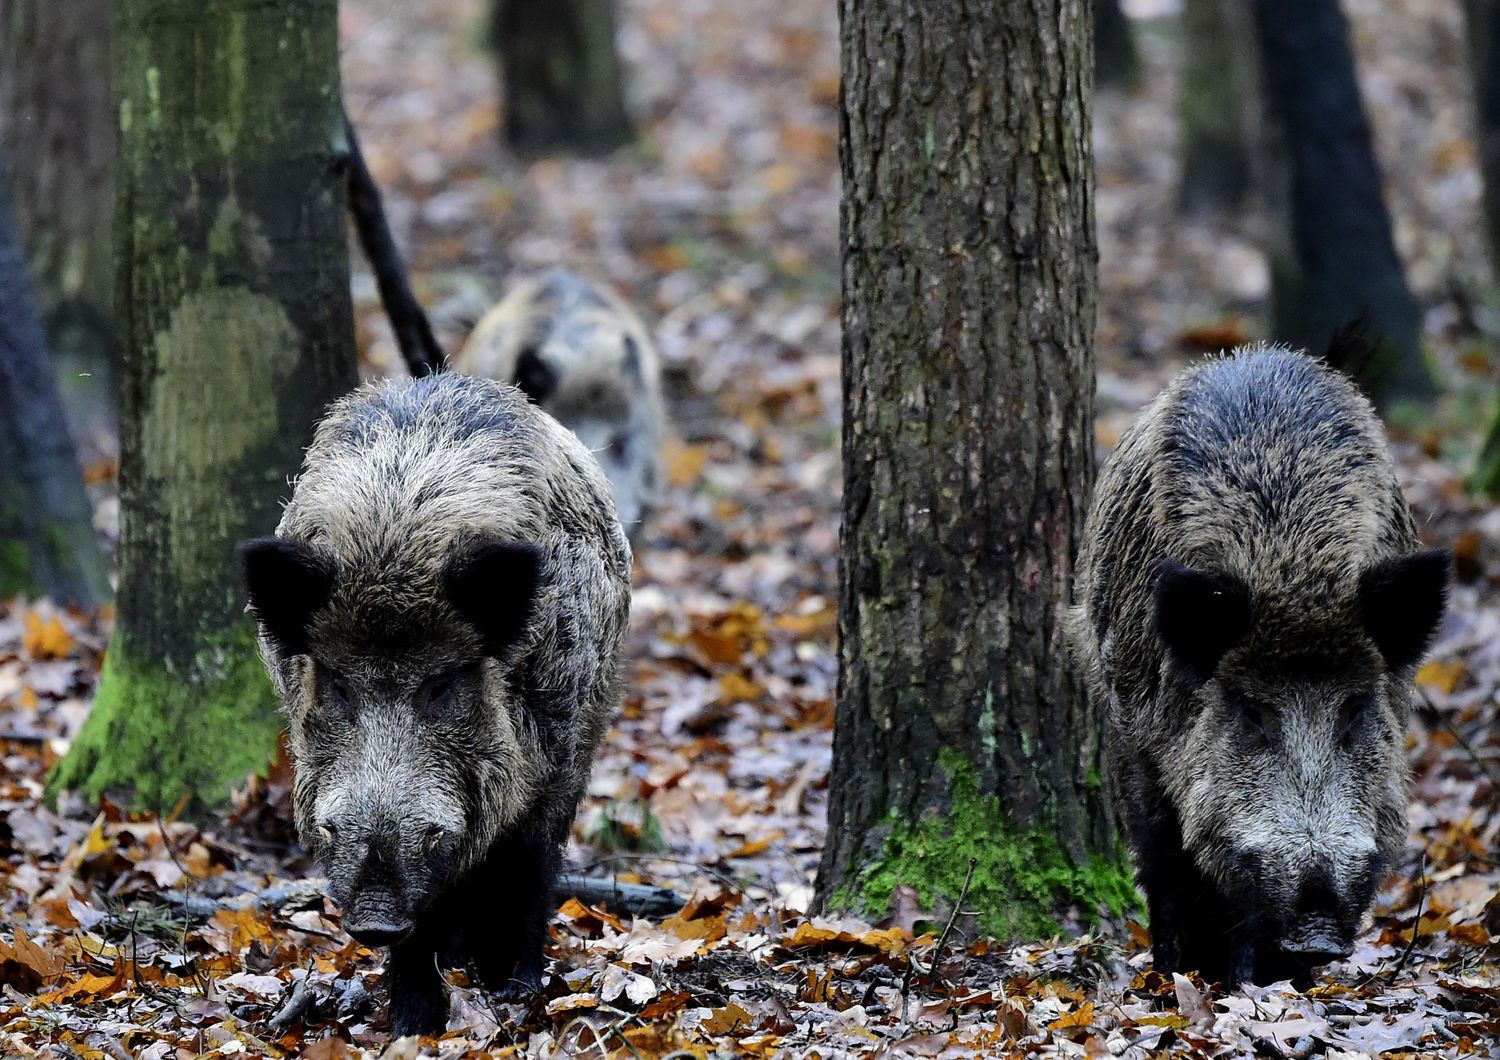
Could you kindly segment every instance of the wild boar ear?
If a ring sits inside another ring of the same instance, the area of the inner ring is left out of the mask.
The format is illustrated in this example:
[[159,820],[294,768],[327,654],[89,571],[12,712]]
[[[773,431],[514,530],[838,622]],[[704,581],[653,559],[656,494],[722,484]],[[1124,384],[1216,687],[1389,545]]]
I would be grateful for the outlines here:
[[1451,556],[1444,550],[1431,550],[1400,557],[1375,564],[1360,575],[1359,602],[1362,620],[1389,667],[1394,670],[1413,665],[1421,659],[1438,627],[1446,607]]
[[444,576],[444,590],[461,615],[475,626],[482,636],[486,656],[502,657],[521,636],[532,614],[541,571],[541,550],[530,544],[494,541],[487,541],[474,546],[452,558]]
[[308,650],[308,626],[313,615],[326,603],[333,588],[334,576],[328,563],[304,545],[284,538],[269,536],[245,541],[239,550],[244,579],[252,610],[267,634],[289,655],[307,654]]
[[519,354],[515,368],[513,382],[533,403],[540,404],[546,401],[553,393],[557,384],[557,373],[544,362],[534,346],[528,345]]
[[1241,580],[1228,574],[1195,569],[1168,558],[1159,563],[1155,595],[1155,629],[1176,663],[1201,682],[1210,679],[1222,656],[1241,640],[1249,630],[1251,613],[1249,589]]

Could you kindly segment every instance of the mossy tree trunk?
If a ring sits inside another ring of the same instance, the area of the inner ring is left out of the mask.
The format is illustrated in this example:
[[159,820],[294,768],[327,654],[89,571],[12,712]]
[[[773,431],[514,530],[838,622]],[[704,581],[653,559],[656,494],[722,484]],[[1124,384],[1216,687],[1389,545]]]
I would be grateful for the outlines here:
[[282,499],[321,409],[356,382],[345,223],[347,147],[340,101],[335,0],[120,0],[115,32],[121,150],[117,228],[118,316],[123,349],[120,585],[117,624],[91,716],[52,779],[52,787],[116,793],[131,805],[167,810],[187,795],[195,812],[213,805],[272,755],[279,722],[272,690],[259,663],[234,558],[238,541],[274,528]]
[[109,585],[78,463],[64,419],[43,330],[18,233],[11,217],[5,157],[0,153],[0,599],[23,593],[48,595],[61,602],[92,604],[109,597]]
[[109,79],[110,0],[0,0],[0,153],[9,159],[13,208],[41,304],[49,346],[69,424],[80,448],[90,460],[113,452],[116,426],[117,379],[112,320],[112,253],[110,229],[114,203],[115,126]]
[[1067,599],[1092,476],[1093,352],[1096,276],[1090,137],[1091,17],[1085,0],[1002,0],[984,5],[915,7],[897,0],[840,0],[842,52],[844,486],[840,604],[841,662],[828,833],[818,884],[825,905],[880,916],[897,884],[912,884],[930,906],[950,904],[960,893],[970,856],[979,859],[968,901],[982,927],[1001,935],[1045,935],[1069,906],[1092,918],[1102,903],[1118,909],[1135,900],[1099,764],[1101,723],[1067,662],[1060,608]]
[[1259,139],[1258,114],[1262,96],[1259,89],[1253,16],[1242,0],[1186,0],[1183,12],[1182,48],[1184,67],[1179,109],[1182,169],[1179,197],[1187,210],[1233,209],[1241,205],[1251,188],[1255,171],[1253,151]]
[[499,66],[503,100],[503,135],[509,146],[526,153],[564,151],[582,154],[603,154],[632,140],[633,132],[624,102],[623,75],[615,41],[616,27],[614,0],[492,0],[491,37]]
[[1322,353],[1337,330],[1364,316],[1369,326],[1370,352],[1360,363],[1340,364],[1382,409],[1425,400],[1434,393],[1434,383],[1423,351],[1420,310],[1407,287],[1395,245],[1345,22],[1337,0],[1255,0],[1254,8],[1267,109],[1266,158],[1277,163],[1267,167],[1267,195],[1273,230],[1271,247],[1273,332],[1277,338]]
[[1120,0],[1093,0],[1095,32],[1095,78],[1099,86],[1130,86],[1139,79],[1140,62],[1129,17],[1124,13]]

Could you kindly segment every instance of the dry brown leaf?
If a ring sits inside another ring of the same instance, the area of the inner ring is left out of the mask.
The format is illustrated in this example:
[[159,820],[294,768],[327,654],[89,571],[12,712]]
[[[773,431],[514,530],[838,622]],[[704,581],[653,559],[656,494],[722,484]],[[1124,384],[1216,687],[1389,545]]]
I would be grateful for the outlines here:
[[28,611],[25,617],[22,644],[28,654],[37,660],[66,658],[73,649],[74,641],[55,614],[44,620],[36,611]]

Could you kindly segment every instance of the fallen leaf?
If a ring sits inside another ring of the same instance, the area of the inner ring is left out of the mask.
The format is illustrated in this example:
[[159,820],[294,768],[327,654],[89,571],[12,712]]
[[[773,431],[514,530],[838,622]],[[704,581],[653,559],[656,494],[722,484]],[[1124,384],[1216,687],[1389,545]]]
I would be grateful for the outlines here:
[[35,659],[61,659],[67,657],[73,649],[74,642],[58,618],[53,615],[44,620],[34,611],[28,611],[24,619],[25,630],[22,637],[22,644],[28,654]]

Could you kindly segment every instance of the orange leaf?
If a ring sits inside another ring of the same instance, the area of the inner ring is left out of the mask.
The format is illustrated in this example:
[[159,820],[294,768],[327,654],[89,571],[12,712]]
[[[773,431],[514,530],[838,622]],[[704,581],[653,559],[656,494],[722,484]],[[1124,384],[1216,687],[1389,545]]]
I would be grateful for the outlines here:
[[679,916],[667,917],[661,924],[662,929],[671,932],[682,940],[700,939],[707,943],[716,942],[727,934],[728,930],[723,915],[692,919],[685,919]]
[[669,438],[663,446],[663,455],[666,474],[671,485],[678,487],[688,487],[695,484],[704,471],[707,462],[708,452],[704,446],[686,444]]
[[777,840],[784,836],[784,832],[778,830],[759,839],[748,841],[725,855],[726,859],[752,856],[764,852]]
[[85,1001],[118,993],[126,987],[124,974],[102,975],[87,973],[69,984],[42,996],[38,1000],[46,1004],[51,1004],[71,998],[77,998]]
[[1422,666],[1416,676],[1417,683],[1445,695],[1452,693],[1467,672],[1467,668],[1463,661],[1448,659],[1435,659]]
[[737,1029],[742,1036],[750,1030],[753,1018],[745,1009],[732,1002],[724,1008],[713,1010],[708,1018],[700,1024],[702,1030],[713,1037],[734,1033]]
[[1094,1013],[1094,1003],[1086,1002],[1072,1012],[1063,1014],[1048,1025],[1049,1029],[1057,1030],[1062,1029],[1087,1027],[1091,1024]]
[[25,617],[25,627],[22,637],[23,648],[35,659],[64,658],[72,651],[74,642],[55,615],[44,620],[34,611],[28,611]]
[[11,984],[24,991],[33,991],[42,984],[58,977],[62,972],[64,967],[61,960],[45,951],[28,939],[24,931],[18,928],[15,932],[14,940],[10,945],[0,940],[0,980]]

